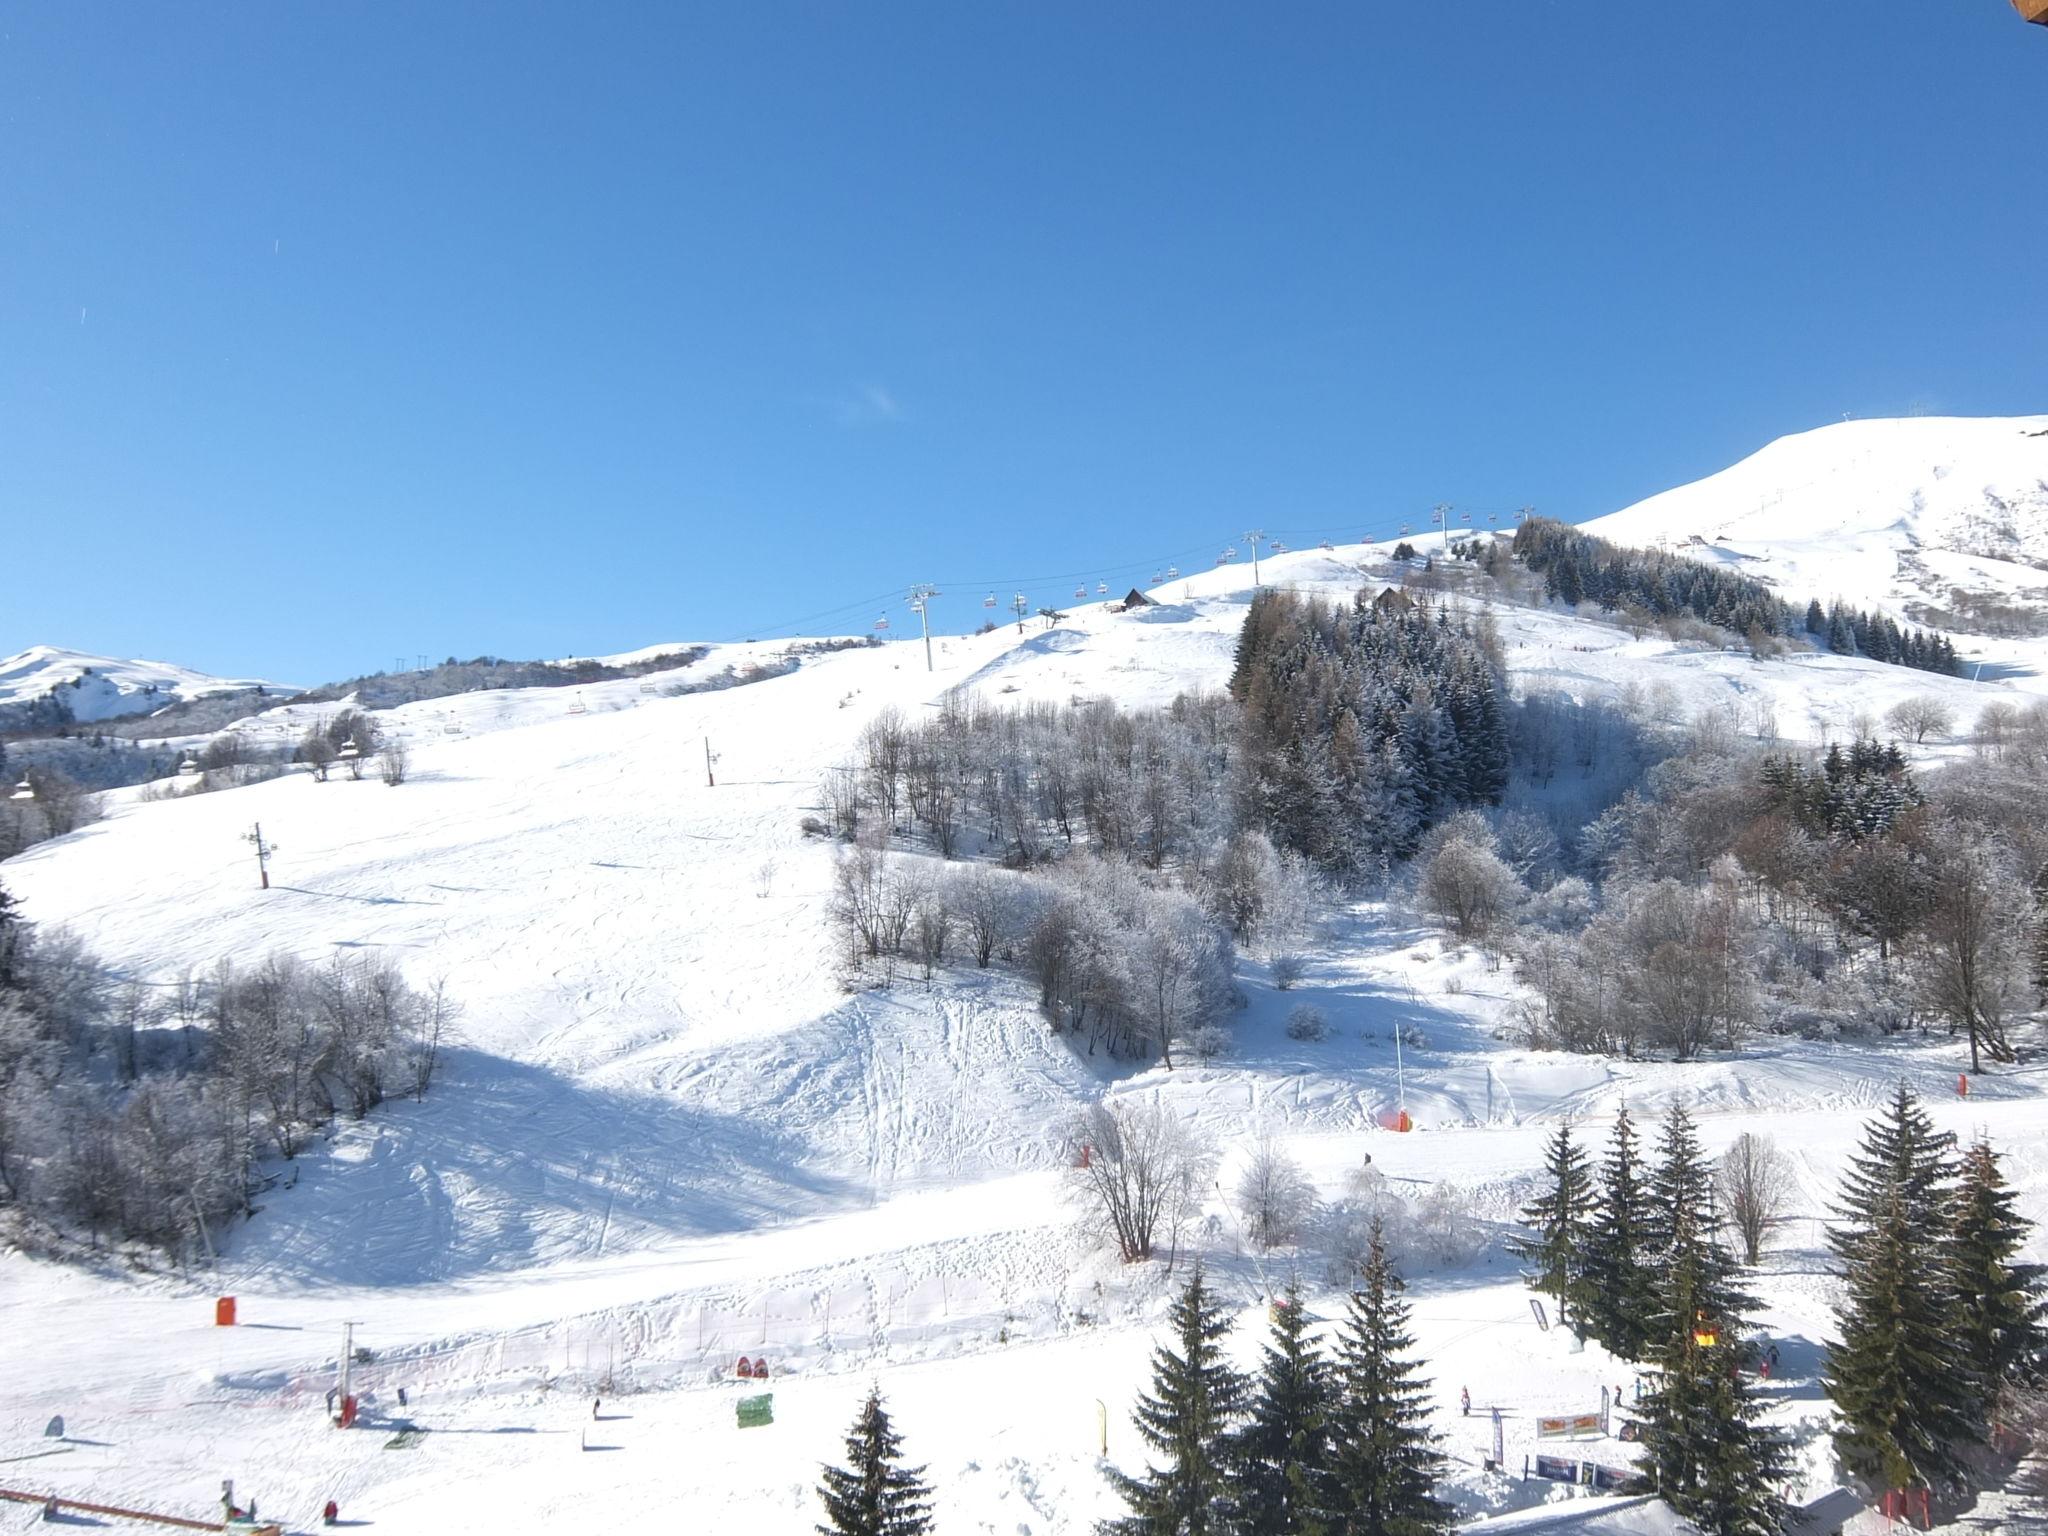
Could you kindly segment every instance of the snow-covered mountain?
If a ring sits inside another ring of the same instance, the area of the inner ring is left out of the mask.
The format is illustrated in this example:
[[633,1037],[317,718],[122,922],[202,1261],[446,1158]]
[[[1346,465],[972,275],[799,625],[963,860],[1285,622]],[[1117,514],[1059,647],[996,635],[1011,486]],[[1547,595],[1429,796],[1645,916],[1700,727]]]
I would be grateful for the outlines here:
[[1620,545],[1657,547],[1731,565],[1801,603],[1810,597],[1882,609],[1898,619],[1974,635],[2011,637],[2048,633],[2048,415],[2010,418],[1907,418],[1844,422],[1781,438],[1729,468],[1581,526]]
[[165,662],[115,658],[38,644],[0,661],[0,709],[54,695],[61,699],[73,721],[90,722],[157,710],[177,702],[213,694],[244,691],[258,686],[287,694],[295,690],[264,680],[221,678]]
[[[1076,602],[1061,619],[933,640],[829,651],[778,671],[779,645],[716,646],[674,671],[581,685],[468,692],[379,712],[412,758],[404,785],[302,775],[176,800],[117,794],[104,821],[8,860],[0,876],[36,922],[71,928],[141,997],[217,965],[381,952],[462,1002],[461,1036],[433,1093],[333,1127],[224,1239],[216,1274],[192,1281],[70,1271],[0,1253],[13,1397],[0,1405],[0,1456],[38,1454],[47,1416],[64,1412],[83,1450],[33,1465],[48,1485],[121,1505],[201,1510],[229,1473],[306,1524],[327,1496],[388,1532],[485,1535],[601,1518],[620,1529],[810,1528],[813,1481],[870,1378],[880,1374],[914,1458],[930,1463],[947,1529],[1078,1534],[1120,1509],[1100,1457],[1137,1465],[1127,1418],[1170,1279],[1106,1255],[1062,1196],[1065,1123],[1099,1098],[1163,1103],[1238,1155],[1261,1132],[1282,1139],[1328,1197],[1368,1163],[1416,1201],[1449,1180],[1495,1233],[1525,1204],[1556,1124],[1688,1104],[1716,1150],[1747,1129],[1771,1133],[1794,1160],[1800,1212],[1823,1211],[1863,1117],[1904,1077],[1922,1088],[1945,1129],[1991,1128],[2031,1216],[2048,1209],[2048,1106],[2031,1076],[2001,1072],[1957,1102],[1953,1046],[1905,1039],[1858,1053],[1782,1037],[1689,1065],[1531,1050],[1511,1042],[1518,992],[1509,970],[1377,907],[1341,911],[1291,987],[1248,958],[1229,1056],[1172,1070],[1094,1058],[1045,1028],[1030,979],[1000,965],[850,987],[830,915],[836,846],[806,832],[828,778],[885,709],[916,720],[963,693],[996,705],[1105,696],[1133,707],[1224,684],[1254,584],[1239,562],[1158,586],[1148,607]],[[2035,423],[1863,423],[1786,440],[1731,471],[1595,525],[1628,543],[1720,534],[1796,531],[1754,562],[1790,596],[1879,600],[1905,551],[1962,533],[1992,495],[2014,512],[2006,566],[2048,556],[2036,470]],[[1911,695],[1937,694],[1958,717],[2048,693],[2039,668],[1978,682],[1819,653],[1760,659],[1545,609],[1495,611],[1513,690],[1612,698],[1666,723],[1719,712],[1735,731],[1818,744]],[[1588,1410],[1633,1368],[1533,1321],[1513,1263],[1418,1273],[1417,1324],[1466,1511],[1528,1500],[1532,1486],[1480,1473],[1491,1431],[1458,1413],[1458,1389],[1507,1408],[1508,1460],[1537,1451],[1536,1415]],[[1816,1231],[1802,1215],[1768,1274],[1763,1325],[1788,1344],[1787,1426],[1816,1412],[1818,1344],[1834,1325]],[[1193,1234],[1243,1318],[1243,1355],[1285,1261],[1247,1247],[1228,1201],[1233,1161]],[[1418,574],[1380,545],[1345,545],[1267,558],[1261,581],[1340,597]],[[317,1430],[344,1317],[376,1356],[354,1378],[375,1423],[416,1419],[425,1442]],[[732,1362],[737,1353],[773,1361],[776,1424],[737,1433]],[[334,706],[278,705],[235,727],[283,744]],[[1305,1001],[1328,1015],[1326,1041],[1292,1038],[1288,1014]],[[236,1293],[253,1328],[211,1328],[213,1291]],[[1801,1486],[1825,1486],[1820,1437],[1806,1435]],[[247,836],[257,822],[275,846],[265,889]],[[765,681],[685,692],[730,667]],[[1420,1128],[1406,1137],[1382,1129],[1397,1102]],[[615,1411],[612,1382],[644,1389]]]

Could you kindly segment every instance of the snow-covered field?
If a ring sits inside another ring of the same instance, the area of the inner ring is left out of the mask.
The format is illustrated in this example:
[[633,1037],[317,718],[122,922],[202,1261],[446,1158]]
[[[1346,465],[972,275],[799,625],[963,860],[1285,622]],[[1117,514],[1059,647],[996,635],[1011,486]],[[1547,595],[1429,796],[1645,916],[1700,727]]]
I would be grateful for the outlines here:
[[[1632,1388],[1625,1368],[1538,1325],[1497,1237],[1531,1191],[1545,1136],[1567,1114],[1600,1138],[1615,1109],[1694,1108],[1711,1151],[1745,1130],[1769,1132],[1797,1163],[1803,1201],[1759,1284],[1785,1369],[1771,1385],[1779,1418],[1817,1434],[1826,1408],[1814,1375],[1831,1310],[1818,1224],[1863,1117],[1904,1076],[1955,1130],[1989,1129],[2033,1218],[2048,1218],[2048,1104],[2035,1068],[1988,1075],[1958,1102],[1953,1049],[1761,1043],[1735,1059],[1680,1066],[1531,1052],[1502,1039],[1512,999],[1505,974],[1370,905],[1338,915],[1289,994],[1248,961],[1234,1053],[1210,1067],[1114,1071],[1046,1034],[1027,986],[994,970],[847,994],[824,918],[832,850],[800,830],[822,780],[880,708],[924,712],[957,687],[1003,701],[1105,695],[1137,705],[1223,684],[1251,580],[1235,565],[1168,584],[1142,613],[1078,605],[1064,623],[935,640],[932,672],[915,640],[806,658],[794,673],[735,689],[666,697],[667,678],[467,695],[390,711],[413,756],[406,785],[300,777],[154,804],[123,795],[106,820],[8,861],[3,876],[35,921],[74,928],[123,975],[158,986],[218,960],[379,947],[463,1000],[462,1042],[434,1093],[340,1128],[224,1247],[218,1275],[140,1276],[0,1258],[0,1484],[203,1515],[228,1476],[269,1515],[307,1528],[325,1499],[390,1533],[506,1532],[595,1519],[616,1530],[810,1529],[813,1485],[872,1378],[938,1489],[941,1529],[1036,1536],[1085,1531],[1114,1508],[1097,1449],[1099,1402],[1113,1461],[1137,1458],[1127,1416],[1172,1278],[1115,1264],[1062,1199],[1060,1132],[1076,1107],[1100,1095],[1160,1096],[1238,1153],[1269,1129],[1335,1194],[1366,1158],[1411,1198],[1446,1180],[1467,1192],[1485,1238],[1472,1262],[1414,1261],[1416,1315],[1463,1506],[1476,1514],[1544,1498],[1546,1488],[1482,1472],[1490,1430],[1456,1405],[1503,1406],[1508,1465],[1534,1450],[1534,1414],[1595,1409],[1602,1386]],[[1771,659],[1677,647],[1555,612],[1498,611],[1515,687],[1641,698],[1677,719],[1723,703],[1795,741],[1825,741],[1908,694],[1944,693],[1962,718],[2039,680],[1958,681],[1831,656]],[[1252,1254],[1220,1194],[1192,1238],[1245,1309],[1237,1343],[1248,1358],[1287,1258]],[[1269,559],[1264,581],[1346,594],[1394,574],[1385,549],[1351,546]],[[345,1320],[377,1358],[359,1372],[370,1430],[331,1431],[322,1413]],[[736,1430],[734,1358],[769,1358],[777,1423]],[[1331,1040],[1289,1041],[1283,1019],[1303,999],[1329,1014]],[[278,848],[267,893],[242,835],[257,821]],[[319,710],[266,715],[250,727],[295,736]],[[211,1327],[215,1292],[239,1296],[243,1326]],[[1820,1441],[1809,1436],[1805,1475],[1815,1493],[1829,1484]],[[1319,1262],[1302,1260],[1320,1313],[1337,1306]],[[1568,1452],[1619,1466],[1629,1448],[1606,1440]],[[1417,1127],[1405,1137],[1378,1128],[1403,1096]],[[774,652],[716,647],[692,672]],[[1396,1071],[1394,1028],[1419,1031]],[[398,1418],[428,1433],[392,1449]],[[61,1412],[71,1439],[41,1436]]]

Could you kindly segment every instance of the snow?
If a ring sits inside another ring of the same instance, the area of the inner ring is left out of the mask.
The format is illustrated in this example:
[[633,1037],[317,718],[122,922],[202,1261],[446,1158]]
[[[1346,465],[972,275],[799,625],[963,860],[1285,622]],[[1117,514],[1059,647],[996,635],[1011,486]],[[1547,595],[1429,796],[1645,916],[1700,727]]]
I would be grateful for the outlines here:
[[[1957,586],[2038,609],[2048,597],[2048,415],[2010,418],[1907,418],[1842,422],[1778,439],[1730,468],[1584,524],[1586,531],[1627,546],[1663,546],[1704,562],[1725,564],[1767,583],[1801,607],[1811,597],[1879,609],[1904,622],[1922,622],[1923,607],[1949,608]],[[1993,644],[1983,654],[2002,657],[2011,647]]]
[[165,662],[121,659],[39,645],[0,660],[0,705],[23,704],[61,688],[75,720],[87,723],[130,714],[152,712],[173,703],[216,693],[242,691],[261,686],[273,692],[290,693],[296,690],[264,680],[219,678]]
[[[1507,1513],[1562,1491],[1485,1472],[1493,1404],[1505,1409],[1508,1466],[1535,1452],[1534,1415],[1590,1408],[1628,1369],[1537,1324],[1499,1234],[1531,1192],[1547,1135],[1567,1115],[1598,1140],[1623,1099],[1640,1118],[1685,1103],[1714,1151],[1747,1129],[1772,1135],[1796,1164],[1802,1203],[1758,1283],[1783,1360],[1772,1416],[1803,1434],[1802,1492],[1830,1488],[1817,1367],[1832,1315],[1819,1226],[1860,1123],[1904,1077],[1955,1131],[1990,1130],[2030,1216],[2048,1216],[2048,1116],[2036,1067],[1995,1074],[1958,1102],[1946,1041],[1832,1048],[1783,1039],[1686,1067],[1533,1051],[1505,1043],[1515,992],[1505,973],[1370,904],[1342,913],[1287,993],[1248,960],[1234,1054],[1207,1067],[1137,1070],[1084,1056],[1045,1033],[1027,985],[996,970],[847,992],[825,929],[831,849],[801,832],[822,780],[881,708],[923,713],[957,687],[1009,702],[1107,695],[1136,706],[1223,684],[1253,579],[1247,562],[1169,582],[1141,612],[1078,604],[1064,621],[933,640],[934,670],[916,640],[805,657],[796,671],[739,688],[669,697],[659,688],[780,655],[782,645],[721,646],[678,676],[455,696],[384,713],[412,749],[406,785],[303,777],[154,804],[118,798],[106,820],[8,861],[3,877],[35,919],[76,929],[122,975],[158,987],[220,958],[380,948],[463,1001],[462,1038],[432,1094],[336,1129],[225,1243],[218,1274],[145,1275],[0,1257],[0,1458],[19,1457],[0,1484],[204,1514],[224,1477],[302,1527],[326,1499],[392,1533],[504,1532],[599,1516],[618,1529],[809,1528],[813,1485],[873,1379],[938,1489],[941,1529],[1037,1536],[1086,1531],[1117,1507],[1096,1448],[1099,1399],[1113,1462],[1137,1464],[1128,1415],[1176,1275],[1115,1264],[1064,1199],[1059,1132],[1075,1107],[1101,1095],[1157,1096],[1237,1152],[1270,1129],[1333,1196],[1366,1156],[1410,1200],[1446,1180],[1464,1189],[1488,1239],[1469,1264],[1414,1258],[1412,1300],[1462,1510]],[[1557,611],[1497,610],[1516,688],[1616,699],[1641,691],[1670,715],[1768,701],[1786,739],[1819,743],[1909,694],[1941,692],[1963,713],[2039,686],[2030,674],[1972,683],[1830,656],[1766,659],[1672,645]],[[1298,1261],[1319,1317],[1339,1304],[1318,1262],[1249,1252],[1223,1200],[1232,1166],[1192,1238],[1242,1312],[1233,1348],[1254,1357],[1267,1292]],[[1384,547],[1350,546],[1264,560],[1262,581],[1340,595],[1399,577]],[[321,1412],[345,1318],[378,1358],[359,1372],[370,1430],[330,1431]],[[734,1428],[739,1352],[772,1360],[775,1425]],[[244,724],[287,740],[335,706],[282,706]],[[1379,1129],[1401,1094],[1394,1029],[1421,1032],[1402,1063],[1414,1134]],[[1289,1041],[1284,1017],[1301,1000],[1329,1015],[1330,1041]],[[241,835],[257,820],[278,847],[266,893]],[[238,1295],[245,1327],[210,1327],[215,1292]],[[1630,1448],[1603,1440],[1561,1450],[1619,1465]],[[415,1448],[384,1449],[401,1417],[429,1430]],[[1815,521],[1808,542],[1856,538],[1883,539]],[[51,1448],[40,1429],[58,1411],[75,1439]]]

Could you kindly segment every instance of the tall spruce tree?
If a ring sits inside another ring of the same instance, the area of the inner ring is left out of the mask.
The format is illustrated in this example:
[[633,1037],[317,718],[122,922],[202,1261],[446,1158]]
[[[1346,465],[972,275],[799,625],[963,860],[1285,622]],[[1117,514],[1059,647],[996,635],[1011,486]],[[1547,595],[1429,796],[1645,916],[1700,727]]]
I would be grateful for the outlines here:
[[1867,1126],[1863,1143],[1851,1160],[1837,1212],[1843,1222],[1828,1237],[1843,1265],[1847,1299],[1838,1316],[1842,1340],[1830,1347],[1824,1382],[1843,1422],[1834,1441],[1844,1468],[1869,1491],[1958,1488],[1966,1478],[1968,1453],[1983,1440],[1982,1390],[1959,1334],[1960,1307],[1951,1246],[1954,1215],[1952,1137],[1938,1133],[1910,1091],[1901,1085],[1889,1109]]
[[1702,1152],[1692,1118],[1683,1107],[1674,1107],[1666,1118],[1659,1141],[1659,1157],[1648,1178],[1648,1261],[1656,1303],[1652,1315],[1655,1340],[1667,1339],[1678,1325],[1688,1326],[1692,1320],[1680,1307],[1674,1291],[1680,1260],[1691,1260],[1699,1267],[1689,1305],[1718,1314],[1733,1314],[1756,1305],[1735,1283],[1736,1263],[1716,1239],[1714,1168]]
[[1316,1536],[1326,1529],[1325,1495],[1329,1469],[1331,1420],[1337,1402],[1331,1368],[1308,1333],[1308,1318],[1297,1286],[1291,1284],[1272,1310],[1271,1331],[1252,1390],[1249,1417],[1236,1436],[1230,1463],[1240,1536]]
[[1763,1404],[1743,1384],[1747,1299],[1729,1282],[1734,1262],[1717,1240],[1707,1202],[1688,1193],[1699,1152],[1687,1117],[1677,1111],[1667,1126],[1656,1184],[1675,1193],[1659,1214],[1666,1221],[1660,1294],[1650,1354],[1659,1371],[1642,1407],[1643,1483],[1708,1536],[1777,1536],[1788,1513],[1777,1488],[1789,1474],[1789,1452],[1781,1438],[1759,1422]]
[[1617,1356],[1631,1360],[1645,1359],[1653,1341],[1652,1321],[1657,1311],[1657,1283],[1651,1256],[1654,1224],[1650,1193],[1644,1178],[1633,1124],[1624,1105],[1618,1114],[1603,1167],[1596,1212],[1586,1236],[1583,1272],[1586,1288],[1585,1316],[1588,1332]]
[[1569,1122],[1560,1125],[1546,1152],[1547,1190],[1523,1210],[1523,1219],[1536,1235],[1509,1241],[1510,1252],[1533,1263],[1528,1276],[1531,1287],[1555,1299],[1561,1325],[1583,1324],[1591,1310],[1592,1291],[1586,1276],[1587,1238],[1593,1215],[1593,1184],[1585,1153],[1574,1143]]
[[923,1469],[902,1466],[901,1437],[894,1429],[876,1390],[872,1389],[845,1440],[847,1463],[844,1467],[825,1466],[818,1492],[829,1522],[816,1527],[821,1536],[925,1536],[931,1530],[930,1491],[922,1480]]
[[1331,1513],[1328,1529],[1335,1536],[1441,1536],[1453,1528],[1452,1510],[1432,1493],[1445,1462],[1427,1425],[1427,1383],[1407,1355],[1413,1347],[1403,1283],[1389,1257],[1381,1224],[1374,1219],[1359,1287],[1350,1297],[1337,1360],[1339,1399],[1333,1423],[1332,1451],[1327,1498]]
[[1998,1409],[2014,1388],[2039,1383],[2048,1364],[2048,1298],[2044,1298],[2044,1266],[2019,1261],[2031,1227],[2014,1209],[2015,1194],[2006,1183],[1994,1149],[1982,1139],[1969,1148],[1962,1161],[1960,1186],[1956,1196],[1952,1254],[1959,1299],[1956,1328],[1965,1358]]
[[1236,1446],[1231,1432],[1245,1402],[1246,1381],[1225,1359],[1221,1344],[1231,1325],[1207,1286],[1199,1261],[1169,1314],[1176,1347],[1163,1344],[1154,1349],[1152,1390],[1141,1397],[1134,1416],[1140,1439],[1165,1462],[1136,1478],[1114,1471],[1111,1478],[1133,1513],[1103,1526],[1117,1536],[1216,1536],[1232,1530],[1230,1458]]

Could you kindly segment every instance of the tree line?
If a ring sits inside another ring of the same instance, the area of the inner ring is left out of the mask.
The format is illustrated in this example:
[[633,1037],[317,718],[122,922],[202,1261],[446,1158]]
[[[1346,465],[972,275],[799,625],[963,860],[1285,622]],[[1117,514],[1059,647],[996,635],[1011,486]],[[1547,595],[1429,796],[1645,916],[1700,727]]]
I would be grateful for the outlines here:
[[[1689,1115],[1675,1108],[1665,1122],[1655,1163],[1646,1161],[1624,1108],[1597,1174],[1566,1123],[1547,1147],[1544,1191],[1523,1213],[1530,1234],[1512,1245],[1530,1264],[1530,1285],[1556,1302],[1561,1322],[1649,1370],[1654,1386],[1641,1406],[1642,1482],[1710,1536],[1775,1536],[1787,1513],[1777,1493],[1789,1467],[1787,1445],[1759,1422],[1762,1355],[1748,1319],[1756,1304],[1738,1280],[1741,1262],[1755,1265],[1769,1231],[1789,1215],[1790,1168],[1766,1139],[1745,1133],[1716,1165],[1704,1157]],[[2019,1261],[2031,1229],[2017,1214],[1994,1149],[1981,1140],[1960,1159],[1903,1085],[1884,1114],[1870,1124],[1845,1181],[1829,1242],[1842,1263],[1841,1339],[1829,1347],[1823,1381],[1841,1419],[1834,1445],[1844,1470],[1868,1496],[1901,1489],[1956,1493],[1989,1468],[1994,1425],[2012,1415],[2018,1392],[2039,1383],[2048,1360],[2048,1296],[2041,1267]],[[1742,1247],[1740,1258],[1723,1241],[1731,1231]]]
[[81,1230],[92,1243],[125,1239],[185,1259],[253,1207],[254,1197],[337,1116],[362,1117],[392,1095],[423,1097],[440,1065],[456,1010],[442,988],[418,990],[385,958],[364,953],[310,966],[280,954],[243,969],[224,960],[204,977],[187,973],[163,990],[116,981],[76,938],[29,924],[12,895],[0,888],[0,1205],[54,1233]]
[[1808,635],[1821,649],[1951,675],[1956,671],[1955,649],[1943,635],[1903,628],[1882,614],[1852,609],[1838,602],[1825,612],[1813,601],[1802,616],[1758,580],[1678,555],[1622,547],[1555,520],[1530,517],[1519,526],[1512,544],[1514,558],[1543,577],[1546,597],[1572,607],[1590,601],[1609,613],[1631,611],[1659,619],[1685,614],[1751,640]]

